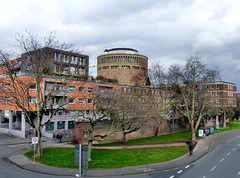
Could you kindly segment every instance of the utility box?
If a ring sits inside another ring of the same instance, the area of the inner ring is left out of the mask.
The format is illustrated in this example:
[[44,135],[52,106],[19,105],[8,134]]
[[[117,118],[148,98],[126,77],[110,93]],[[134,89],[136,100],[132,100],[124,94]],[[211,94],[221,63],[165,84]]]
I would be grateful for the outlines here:
[[215,128],[214,127],[210,127],[210,134],[214,134],[215,132]]

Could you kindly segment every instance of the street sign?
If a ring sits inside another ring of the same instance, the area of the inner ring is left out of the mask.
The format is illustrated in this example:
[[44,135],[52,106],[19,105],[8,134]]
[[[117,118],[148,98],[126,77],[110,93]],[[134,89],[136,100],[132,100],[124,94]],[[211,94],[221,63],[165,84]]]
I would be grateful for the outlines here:
[[[81,146],[81,167],[86,168],[84,169],[88,169],[88,147],[86,146]],[[78,165],[79,167],[79,145],[77,144],[75,144],[75,165]]]
[[198,133],[199,133],[199,137],[204,137],[204,133],[203,130],[199,130]]
[[33,137],[32,140],[32,144],[37,144],[38,142],[38,137]]

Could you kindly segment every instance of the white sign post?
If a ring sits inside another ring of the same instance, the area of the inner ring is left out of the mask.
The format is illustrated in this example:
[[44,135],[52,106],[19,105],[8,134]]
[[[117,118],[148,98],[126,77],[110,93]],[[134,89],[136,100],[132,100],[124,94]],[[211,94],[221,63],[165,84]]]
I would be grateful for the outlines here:
[[204,133],[202,129],[201,129],[197,132],[199,133],[199,137],[204,137]]
[[35,160],[35,151],[36,145],[38,142],[38,137],[32,137],[32,144],[34,144],[34,162]]

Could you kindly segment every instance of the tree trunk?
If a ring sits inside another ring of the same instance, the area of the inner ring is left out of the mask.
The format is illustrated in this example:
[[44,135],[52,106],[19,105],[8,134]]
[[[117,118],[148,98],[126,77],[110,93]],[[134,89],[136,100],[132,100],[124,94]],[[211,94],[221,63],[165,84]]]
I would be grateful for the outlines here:
[[42,139],[41,135],[41,131],[39,127],[36,132],[36,137],[38,137],[38,143],[36,149],[36,157],[39,157],[43,155],[42,148],[42,141],[41,137]]
[[41,132],[41,126],[42,122],[41,124],[42,118],[40,116],[40,100],[41,90],[40,86],[41,78],[40,79],[37,75],[36,79],[37,83],[37,130],[36,134],[37,132],[38,141],[36,155],[39,157],[43,155],[42,148],[41,135],[42,137]]
[[192,139],[191,139],[194,143],[196,140],[196,138],[194,125],[194,121],[192,121],[191,124],[191,131]]
[[174,120],[173,118],[172,123],[172,134],[173,136],[175,132],[174,128],[174,123],[175,125]]
[[159,137],[160,136],[160,132],[161,122],[159,120],[158,125],[156,136]]
[[219,123],[220,125],[219,120],[219,116],[217,114],[216,119],[216,124],[215,122],[216,126],[216,129],[219,129]]
[[224,109],[223,114],[223,128],[226,128],[226,113]]
[[92,139],[92,134],[93,133],[89,132],[88,145],[88,161],[91,161],[91,156],[92,144],[93,140]]
[[125,128],[123,124],[122,124],[121,128],[122,126],[122,143],[125,144],[126,144],[127,140],[126,142],[126,135],[128,135],[124,132],[125,130]]
[[126,136],[127,134],[124,132],[123,131],[122,143],[125,144],[127,143]]

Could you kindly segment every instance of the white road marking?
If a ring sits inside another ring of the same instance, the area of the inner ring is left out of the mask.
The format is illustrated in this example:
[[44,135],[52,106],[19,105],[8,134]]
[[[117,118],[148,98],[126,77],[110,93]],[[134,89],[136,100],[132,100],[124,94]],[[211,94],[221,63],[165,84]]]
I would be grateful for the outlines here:
[[202,177],[205,178],[207,176]]
[[210,170],[212,171],[217,167],[215,166]]
[[190,165],[188,165],[184,168],[186,168],[190,167]]
[[175,176],[173,175],[170,177],[168,178],[173,178]]
[[177,172],[179,174],[183,171],[181,170]]
[[237,137],[239,137],[238,135]]
[[227,155],[228,157],[230,155],[230,151]]
[[233,151],[237,148],[235,148],[231,151]]
[[240,146],[240,144],[237,145]]
[[238,174],[239,176],[240,174],[240,170]]
[[220,161],[221,163],[224,159],[224,158]]

